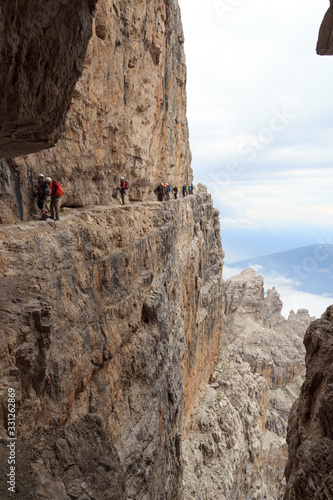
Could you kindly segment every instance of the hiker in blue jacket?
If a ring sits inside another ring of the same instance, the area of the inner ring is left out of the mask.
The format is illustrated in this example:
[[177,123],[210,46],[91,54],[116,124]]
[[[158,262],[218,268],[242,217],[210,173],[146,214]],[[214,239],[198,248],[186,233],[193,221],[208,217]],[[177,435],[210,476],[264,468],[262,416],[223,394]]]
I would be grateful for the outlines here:
[[45,209],[46,199],[47,196],[50,196],[50,190],[47,183],[44,180],[44,175],[39,173],[38,178],[38,183],[35,187],[34,197],[37,197],[37,205],[38,207],[41,211],[41,219],[39,220],[47,220],[47,217]]

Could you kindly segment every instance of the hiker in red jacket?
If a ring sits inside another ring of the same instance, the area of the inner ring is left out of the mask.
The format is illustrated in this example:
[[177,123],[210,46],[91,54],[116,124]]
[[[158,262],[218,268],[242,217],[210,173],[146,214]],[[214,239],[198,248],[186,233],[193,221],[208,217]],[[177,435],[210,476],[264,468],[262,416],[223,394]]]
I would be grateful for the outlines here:
[[63,189],[61,185],[55,180],[52,181],[50,177],[47,177],[46,180],[49,184],[50,189],[51,193],[51,200],[50,207],[51,215],[51,219],[54,219],[55,221],[59,221],[59,213],[60,197],[61,199],[63,193]]
[[120,182],[120,188],[118,188],[120,191],[122,202],[123,205],[125,205],[125,199],[126,191],[128,188],[128,184],[124,177],[121,177]]

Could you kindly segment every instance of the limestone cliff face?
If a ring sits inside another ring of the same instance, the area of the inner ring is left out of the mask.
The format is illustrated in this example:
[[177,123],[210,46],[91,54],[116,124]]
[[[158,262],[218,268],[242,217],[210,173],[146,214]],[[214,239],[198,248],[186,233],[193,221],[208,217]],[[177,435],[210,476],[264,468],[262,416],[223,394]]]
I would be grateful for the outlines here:
[[252,374],[249,365],[241,361],[240,357],[236,360],[231,359],[224,350],[224,356],[212,375],[210,386],[206,390],[205,397],[197,413],[189,433],[184,442],[184,500],[198,500],[267,499],[267,488],[264,481],[263,467],[261,457],[268,403],[268,384],[261,376]]
[[[58,224],[37,222],[1,228],[0,261],[2,291],[0,302],[2,332],[1,343],[1,435],[6,435],[5,399],[8,387],[14,387],[17,395],[17,414],[18,452],[22,487],[29,480],[38,498],[58,499],[76,498],[85,494],[92,498],[136,499],[163,498],[174,500],[182,496],[182,453],[181,436],[185,432],[199,398],[200,384],[207,383],[216,363],[223,338],[222,323],[222,252],[219,228],[219,217],[207,193],[167,203],[134,204],[123,207],[96,207],[65,215]],[[2,475],[7,465],[2,461]],[[18,498],[25,498],[21,488]],[[2,442],[1,455],[6,451]]]
[[87,45],[92,33],[93,12],[96,0],[63,0],[59,2],[46,2],[42,0],[31,0],[27,3],[10,0],[3,0],[0,4],[0,63],[1,68],[0,81],[0,157],[12,158],[11,157],[38,151],[54,145],[60,134],[60,130],[69,107],[74,87],[82,72]]
[[37,175],[40,171],[58,180],[64,187],[63,205],[79,207],[87,205],[110,204],[116,201],[120,175],[125,175],[130,185],[130,197],[135,200],[155,199],[152,192],[161,181],[179,185],[192,181],[191,161],[186,113],[186,71],[184,51],[184,39],[178,3],[170,0],[146,0],[133,2],[116,0],[98,0],[93,24],[93,34],[89,42],[82,76],[74,90],[70,110],[67,116],[63,136],[54,149],[9,161],[1,160],[2,178],[0,184],[3,195],[0,201],[0,222],[11,222],[30,218],[33,212],[31,189]]
[[299,332],[303,326],[303,336],[312,319],[307,312],[298,311],[296,320],[291,314],[293,323],[286,321],[281,314],[282,303],[278,294],[275,289],[269,290],[266,298],[264,295],[263,278],[250,268],[240,274],[229,279],[225,285],[225,298],[226,330],[228,341],[228,349],[231,354],[239,354],[243,360],[249,363],[253,371],[263,376],[268,382],[271,389],[283,388],[287,384],[296,382],[298,376],[304,374],[304,348],[300,336],[292,329],[295,323]]
[[262,484],[261,494],[257,498],[276,500],[282,499],[285,491],[284,470],[287,459],[287,451],[286,438],[288,418],[291,407],[299,395],[305,369],[304,360],[304,349],[302,342],[305,332],[312,319],[307,310],[301,309],[295,314],[292,310],[287,321],[281,314],[283,305],[276,288],[269,290],[264,298],[263,278],[250,268],[227,281],[224,288],[226,319],[226,331],[228,348],[231,358],[246,361],[250,364],[252,372],[265,378],[269,384],[268,405],[264,425],[256,482]]
[[[257,320],[259,319],[261,309],[263,305],[264,295],[263,278],[250,268],[227,281],[225,285],[225,313],[227,317],[233,317],[233,313],[237,313],[239,316],[252,317]],[[235,329],[229,328],[229,335],[237,335]],[[228,341],[232,340],[229,336]]]
[[285,496],[285,500],[297,499],[301,498],[305,500],[315,499],[322,500],[333,497],[333,479],[332,475],[333,465],[333,389],[333,306],[330,306],[319,320],[312,323],[306,333],[304,340],[306,351],[306,379],[302,387],[300,397],[293,407],[289,421],[287,442],[288,440],[289,457],[286,469],[287,489]]
[[302,309],[298,309],[296,313],[291,309],[288,319],[288,323],[292,328],[292,329],[303,341],[306,330],[310,323],[309,320],[314,321],[316,317],[309,317],[309,310],[300,308]]

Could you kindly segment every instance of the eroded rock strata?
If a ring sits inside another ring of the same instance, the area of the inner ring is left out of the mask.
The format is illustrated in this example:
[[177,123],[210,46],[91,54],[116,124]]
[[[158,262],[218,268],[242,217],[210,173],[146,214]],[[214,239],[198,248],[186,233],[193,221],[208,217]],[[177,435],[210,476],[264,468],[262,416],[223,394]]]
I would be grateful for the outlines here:
[[178,2],[158,0],[130,1],[98,0],[93,21],[93,33],[88,46],[82,75],[73,92],[71,106],[66,119],[63,137],[51,150],[8,161],[2,160],[0,182],[2,196],[0,200],[0,222],[6,223],[30,218],[33,212],[32,187],[40,171],[59,181],[64,187],[63,205],[78,207],[89,205],[116,203],[120,175],[124,175],[129,182],[131,199],[140,201],[156,199],[153,191],[161,181],[174,185],[192,182],[191,157],[189,146],[186,112],[186,70],[184,50],[184,38]]
[[284,470],[287,459],[286,433],[290,409],[299,395],[304,378],[304,347],[302,342],[306,329],[314,318],[310,317],[308,311],[303,309],[298,310],[296,315],[292,310],[287,321],[281,314],[283,305],[276,288],[268,290],[264,297],[263,278],[250,268],[226,281],[225,288],[226,333],[229,354],[232,359],[239,359],[250,364],[252,372],[265,378],[269,385],[267,409],[261,443],[260,468],[258,465],[258,476],[264,485],[260,495],[256,498],[275,500],[282,499],[285,489]]
[[[28,49],[9,41],[9,48],[28,63],[13,60],[13,70],[18,72],[20,85],[15,87],[17,106],[21,108],[25,136],[20,137],[11,130],[1,168],[0,222],[8,224],[31,219],[35,211],[31,191],[39,171],[56,179],[64,186],[63,207],[77,208],[74,212],[64,208],[59,225],[34,221],[23,224],[2,226],[0,242],[1,301],[1,475],[6,477],[6,443],[7,419],[6,400],[8,387],[15,388],[17,400],[17,498],[59,499],[182,499],[182,436],[186,435],[201,396],[200,388],[208,381],[223,345],[222,258],[219,217],[206,190],[199,190],[194,197],[162,204],[155,201],[154,189],[160,181],[181,185],[192,181],[186,110],[184,39],[178,3],[160,0],[139,2],[99,0],[92,24],[92,34],[85,57],[82,77],[74,88],[62,138],[54,149],[23,157],[10,157],[52,145],[67,110],[65,101],[81,67],[75,61],[69,77],[45,49],[45,59],[34,60]],[[72,32],[67,38],[69,57],[78,55],[72,51],[76,32],[64,0],[62,17],[50,8],[58,35],[62,41],[61,22]],[[37,1],[24,21],[29,29],[36,29],[37,39],[46,42],[38,28],[54,33]],[[48,93],[55,90],[48,78],[48,70],[68,79],[62,95],[52,102]],[[117,189],[120,175],[125,175],[130,185],[128,206],[119,206]],[[22,103],[24,91],[36,65],[43,83]],[[24,4],[5,2],[5,7],[13,6],[13,32],[21,33],[20,17],[25,14]],[[78,10],[78,22],[91,27],[93,2],[89,3],[86,17]],[[43,127],[44,136],[33,135],[35,122]],[[1,497],[6,497],[6,485],[1,483]],[[65,66],[70,61],[59,51]],[[27,126],[25,115],[32,117]],[[21,126],[14,116],[15,126]]]
[[228,279],[225,285],[225,296],[226,330],[228,342],[228,349],[231,354],[240,355],[242,359],[250,364],[252,371],[261,375],[267,380],[271,389],[284,388],[287,384],[296,382],[297,378],[304,373],[304,348],[300,332],[303,324],[303,336],[312,319],[307,311],[301,310],[290,315],[291,321],[287,320],[281,315],[282,303],[276,289],[269,290],[265,298],[264,295],[263,278],[252,269],[248,269],[240,274]]
[[242,362],[241,358],[234,360],[225,353],[223,359],[217,364],[201,405],[197,412],[190,432],[184,441],[184,500],[224,500],[248,498],[264,499],[268,498],[264,478],[262,460],[262,447],[268,403],[268,383],[258,374],[253,375],[248,364]]
[[[201,384],[207,383],[216,363],[223,338],[222,323],[222,252],[219,228],[219,217],[207,193],[167,203],[135,204],[123,207],[94,207],[64,216],[59,224],[48,222],[41,227],[38,221],[23,225],[2,227],[0,231],[1,299],[1,405],[2,437],[6,432],[5,400],[8,387],[15,388],[17,396],[17,429],[21,446],[35,458],[24,462],[20,471],[23,478],[33,477],[37,498],[68,499],[75,484],[77,495],[89,494],[91,498],[117,498],[113,496],[104,496],[113,483],[118,484],[124,499],[153,498],[181,499],[182,455],[181,438],[199,401]],[[95,436],[99,436],[109,451],[100,456],[91,444]],[[91,474],[85,475],[80,460],[92,462]],[[107,487],[101,481],[99,468],[107,470]],[[5,441],[0,452],[5,454]]]
[[284,500],[295,500],[301,498],[305,500],[316,499],[321,500],[333,498],[333,366],[333,306],[330,306],[322,316],[322,317],[311,324],[306,333],[304,340],[306,351],[306,379],[302,387],[299,398],[293,407],[289,421],[287,438],[289,453],[288,463],[286,469],[287,489]]

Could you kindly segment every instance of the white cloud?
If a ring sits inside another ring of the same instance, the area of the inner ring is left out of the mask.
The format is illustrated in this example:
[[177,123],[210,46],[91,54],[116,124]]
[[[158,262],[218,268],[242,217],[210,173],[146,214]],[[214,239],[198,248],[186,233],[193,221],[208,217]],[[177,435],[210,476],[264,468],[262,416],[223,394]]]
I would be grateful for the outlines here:
[[230,218],[224,217],[221,221],[221,226],[224,228],[228,227],[249,228],[256,228],[260,227],[259,225],[252,221],[248,219],[244,218],[234,218],[236,217]]
[[[333,180],[332,176],[333,138],[330,111],[327,102],[331,93],[332,71],[332,58],[316,56],[315,49],[319,27],[328,5],[327,0],[306,1],[302,0],[271,2],[264,0],[223,1],[180,0],[185,36],[185,47],[188,69],[188,113],[194,172],[197,180],[206,183],[213,192],[214,201],[220,210],[224,227],[251,227],[276,225],[309,224],[327,227],[332,224],[332,202]],[[276,127],[276,110],[290,117],[282,127]],[[230,7],[222,17],[222,4]],[[230,165],[237,163],[238,169],[230,172]],[[223,181],[216,188],[216,177]],[[244,151],[244,141],[248,148]]]
[[211,173],[212,179],[207,185],[221,213],[221,222],[223,227],[258,227],[258,225],[273,226],[291,226],[298,224],[316,225],[321,227],[332,226],[333,216],[332,194],[333,190],[333,177],[328,169],[317,170],[320,178],[316,177],[316,170],[292,171],[271,173],[271,182],[266,181],[269,173],[264,172],[260,179],[243,179],[241,174],[237,176],[228,175],[227,170],[220,173]]

